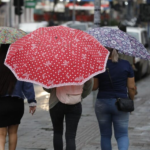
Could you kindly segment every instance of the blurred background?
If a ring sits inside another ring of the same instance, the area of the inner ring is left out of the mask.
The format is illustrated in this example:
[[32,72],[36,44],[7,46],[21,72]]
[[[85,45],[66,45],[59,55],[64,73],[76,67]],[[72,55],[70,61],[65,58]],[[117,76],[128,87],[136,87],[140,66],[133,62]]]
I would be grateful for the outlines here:
[[[20,25],[18,24],[25,23],[40,23],[45,22],[42,24],[46,25],[47,22],[48,24],[49,25],[59,25],[66,22],[71,21],[73,20],[73,17],[75,17],[74,19],[81,22],[88,24],[88,27],[91,27],[93,22],[94,16],[94,0],[0,0],[0,25],[3,26],[9,26],[16,27]],[[150,1],[150,0],[99,0],[100,8],[100,18],[101,26],[113,26],[117,25],[121,22],[123,24],[127,26],[136,27],[146,27],[150,17],[150,15],[148,19],[145,15],[144,21],[143,19],[143,15],[141,15],[140,6],[144,4],[149,5]],[[147,7],[148,11],[147,12],[147,16],[149,12],[150,14],[150,7]],[[73,13],[74,11],[75,9],[75,14]],[[142,21],[141,19],[140,17],[142,17]]]

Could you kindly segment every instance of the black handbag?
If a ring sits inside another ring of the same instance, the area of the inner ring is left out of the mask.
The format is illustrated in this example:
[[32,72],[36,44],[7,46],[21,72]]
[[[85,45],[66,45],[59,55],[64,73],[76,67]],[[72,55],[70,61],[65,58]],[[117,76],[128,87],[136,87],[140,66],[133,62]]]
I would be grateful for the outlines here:
[[[117,102],[116,100],[116,105],[119,111],[130,112],[134,111],[134,101],[129,98],[119,98],[116,96]],[[109,68],[107,68],[107,70],[111,84],[111,85],[114,90],[113,85],[109,71]],[[114,94],[116,95],[116,93]]]

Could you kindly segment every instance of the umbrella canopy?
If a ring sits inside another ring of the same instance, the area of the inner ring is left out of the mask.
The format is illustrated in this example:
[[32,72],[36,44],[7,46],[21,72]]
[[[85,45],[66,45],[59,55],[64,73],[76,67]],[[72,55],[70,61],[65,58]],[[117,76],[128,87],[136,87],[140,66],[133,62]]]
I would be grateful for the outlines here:
[[5,65],[9,67],[13,72],[19,80],[27,81],[41,85],[46,88],[57,87],[67,85],[81,85],[92,77],[96,75],[105,71],[105,67],[109,53],[107,49],[106,49],[92,36],[83,31],[70,28],[62,26],[52,27],[43,27],[36,30],[20,39],[11,45],[8,52],[5,62]]
[[8,27],[0,27],[0,44],[9,44],[13,43],[20,38],[26,35],[27,33],[19,29]]
[[96,28],[88,30],[87,33],[88,33],[96,38],[103,46],[113,48],[119,51],[119,53],[125,54],[130,56],[137,57],[144,59],[150,59],[150,55],[147,51],[147,50],[143,45],[143,44],[138,41],[138,40],[124,32],[118,29],[116,29],[109,27],[103,27],[99,28]]
[[112,48],[116,49],[120,51],[126,52],[127,49],[131,49],[130,39],[129,39],[128,35],[124,32],[118,29],[114,29],[109,27],[99,27],[101,28],[96,28],[88,30],[87,33],[88,33],[96,38],[103,46]]
[[126,55],[132,56],[144,59],[150,60],[150,53],[148,53],[147,49],[146,49],[142,43],[141,43],[135,38],[129,35],[128,34],[130,41],[131,45],[131,49],[129,51],[127,48],[126,52],[123,53]]

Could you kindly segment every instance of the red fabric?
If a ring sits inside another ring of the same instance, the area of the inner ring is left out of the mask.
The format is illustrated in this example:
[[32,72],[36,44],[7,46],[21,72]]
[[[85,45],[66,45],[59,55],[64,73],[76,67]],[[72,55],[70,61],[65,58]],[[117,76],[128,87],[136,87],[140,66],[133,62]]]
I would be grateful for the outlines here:
[[[83,6],[87,7],[92,6],[94,7],[94,4],[88,3],[84,4]],[[102,4],[99,6],[104,7],[109,7],[109,4]]]
[[86,3],[82,6],[86,6],[84,7],[89,6],[94,6],[94,4],[92,3]]
[[101,7],[109,7],[109,4],[102,4]]
[[[64,6],[68,7],[75,5],[72,3],[68,3],[68,4]],[[74,4],[76,5],[74,6],[78,6],[78,4]]]
[[60,26],[55,26],[53,27],[46,27],[40,28],[25,36],[14,43],[10,46],[8,54],[5,63],[14,73],[19,80],[28,81],[39,84],[47,88],[60,86],[67,85],[78,85],[83,83],[99,73],[104,72],[107,59],[109,54],[108,50],[103,47],[94,37],[82,31],[66,27]]

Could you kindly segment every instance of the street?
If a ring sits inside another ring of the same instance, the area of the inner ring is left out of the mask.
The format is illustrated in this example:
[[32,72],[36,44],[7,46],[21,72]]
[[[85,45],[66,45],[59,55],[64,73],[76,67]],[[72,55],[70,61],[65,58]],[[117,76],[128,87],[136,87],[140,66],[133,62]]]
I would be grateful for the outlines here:
[[[53,139],[53,130],[51,121],[49,116],[48,107],[48,100],[49,94],[43,91],[40,86],[35,85],[36,96],[37,102],[38,100],[38,105],[36,113],[33,116],[27,112],[29,112],[28,104],[25,101],[25,113],[20,126],[19,125],[17,150],[53,150],[52,137]],[[150,109],[150,100],[149,102],[150,94],[150,85],[149,87],[150,79],[150,75],[137,82],[138,95],[136,95],[135,100],[135,111],[131,113],[130,117],[129,130],[130,145],[129,150],[150,150],[150,115],[149,117]],[[98,124],[95,115],[93,107],[93,92],[87,98],[83,100],[83,111],[81,119],[79,124],[76,141],[77,145],[77,150],[100,150],[100,138]],[[112,140],[113,150],[117,150],[117,145],[115,140],[113,136]],[[6,144],[6,150],[8,149],[8,141]]]

